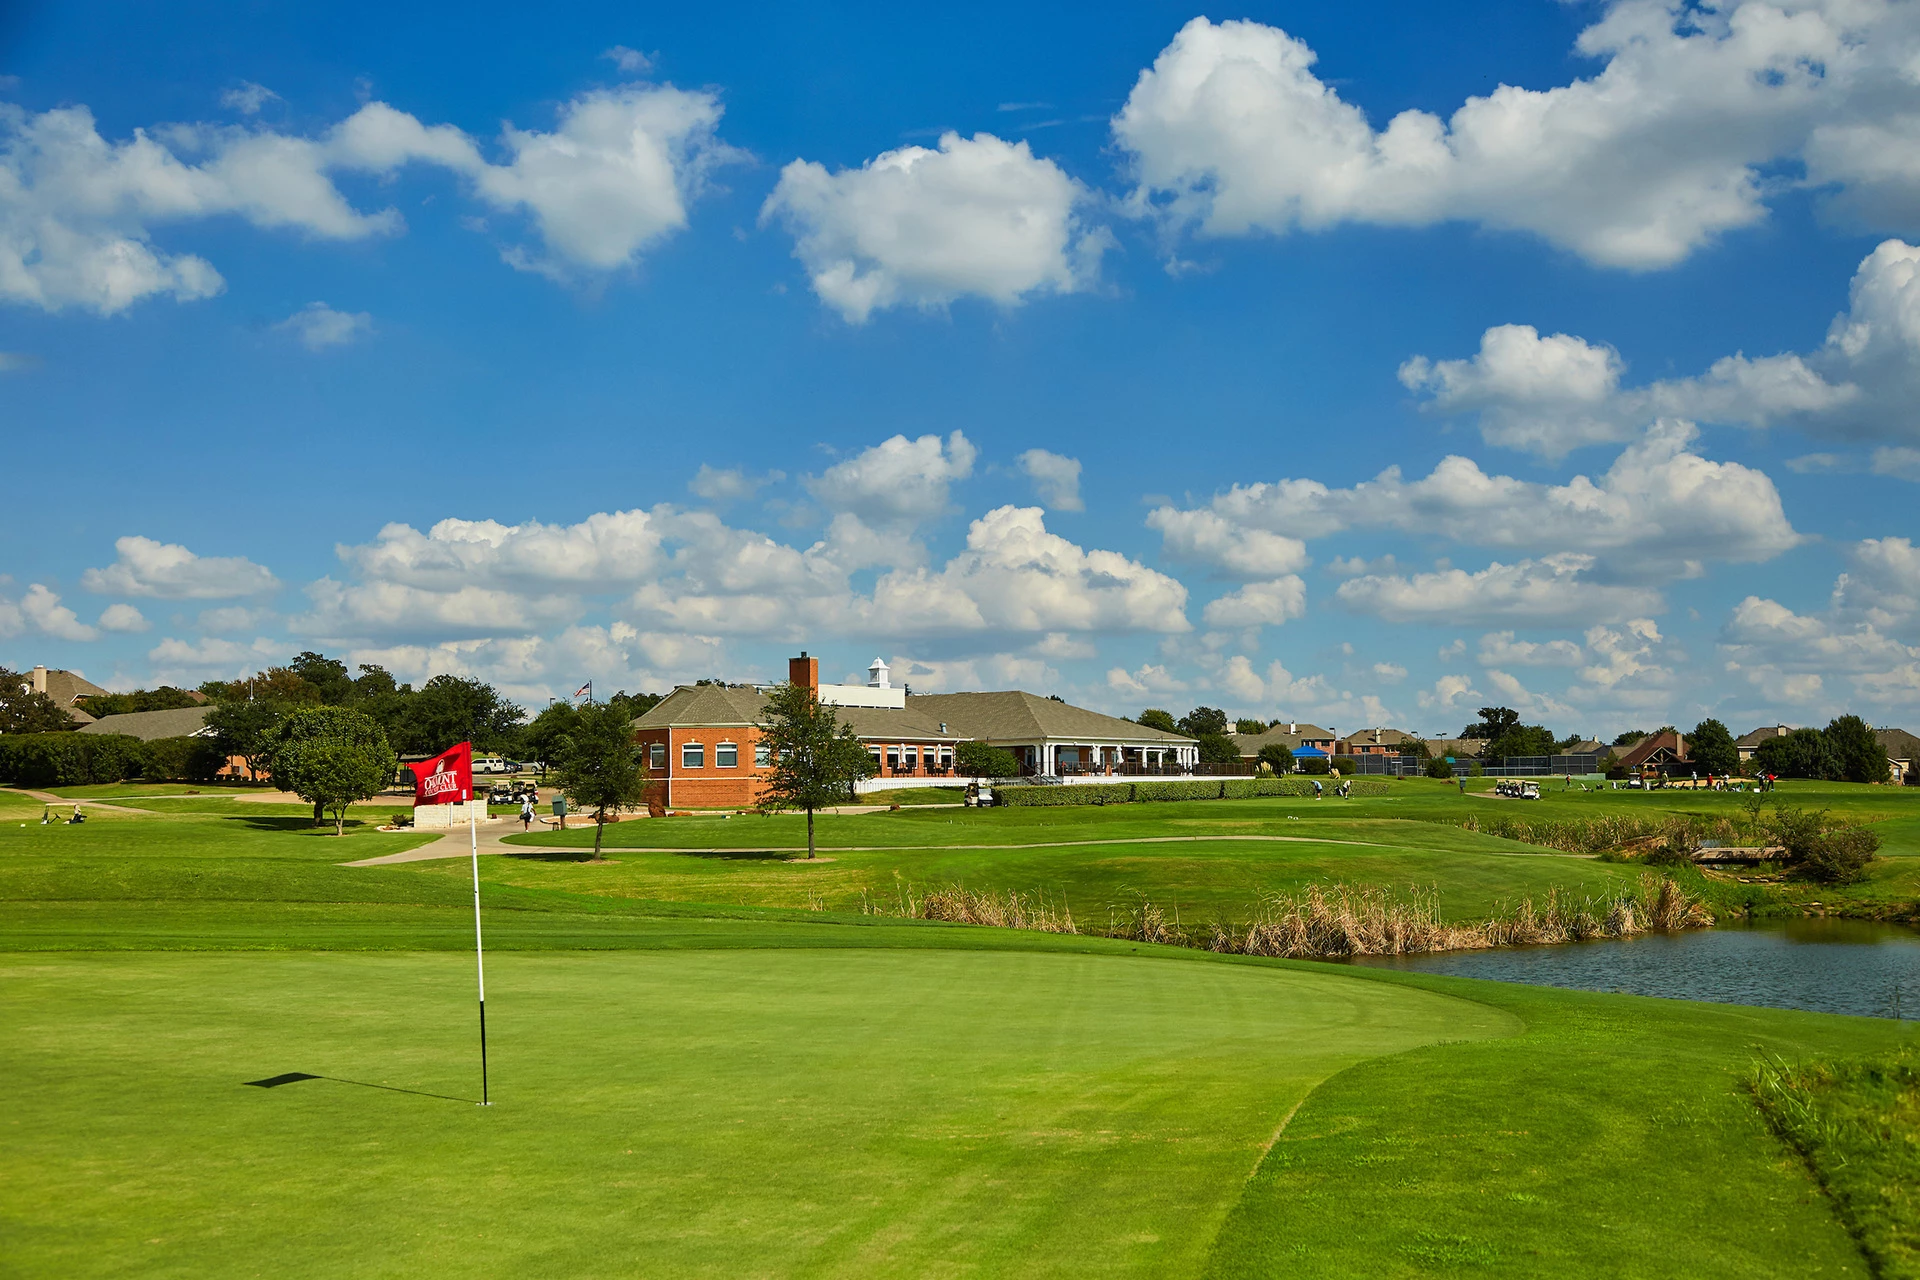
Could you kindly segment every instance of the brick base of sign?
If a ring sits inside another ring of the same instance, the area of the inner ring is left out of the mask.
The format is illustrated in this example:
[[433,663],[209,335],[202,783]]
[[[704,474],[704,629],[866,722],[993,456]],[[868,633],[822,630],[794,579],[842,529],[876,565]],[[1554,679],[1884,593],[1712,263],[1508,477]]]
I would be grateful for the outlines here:
[[415,806],[413,810],[414,826],[419,829],[448,828],[468,825],[470,810],[474,819],[482,824],[491,821],[485,800],[475,800],[469,802],[435,805]]

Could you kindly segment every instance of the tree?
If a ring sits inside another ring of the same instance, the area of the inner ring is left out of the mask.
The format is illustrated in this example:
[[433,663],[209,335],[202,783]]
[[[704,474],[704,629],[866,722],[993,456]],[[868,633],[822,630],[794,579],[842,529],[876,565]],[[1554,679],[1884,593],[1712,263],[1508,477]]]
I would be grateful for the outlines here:
[[0,666],[0,734],[16,734],[66,731],[77,727],[75,722],[53,698],[44,693],[31,691],[30,677]]
[[1463,739],[1497,740],[1505,733],[1519,725],[1520,717],[1518,712],[1506,707],[1483,707],[1478,710],[1479,719],[1462,730],[1459,736]]
[[1147,708],[1140,713],[1137,722],[1143,726],[1170,733],[1179,732],[1177,723],[1171,713],[1163,709]]
[[408,700],[404,714],[402,751],[436,751],[456,742],[471,741],[476,750],[497,750],[511,743],[526,713],[485,682],[442,674],[431,679]]
[[1867,783],[1888,781],[1890,771],[1887,754],[1869,725],[1858,716],[1848,714],[1831,721],[1824,733],[1834,766],[1836,777],[1852,782]]
[[1410,739],[1401,743],[1399,749],[1399,754],[1404,758],[1424,760],[1430,759],[1432,755],[1430,747],[1423,739]]
[[298,708],[280,724],[271,757],[274,784],[314,805],[316,824],[323,809],[333,811],[337,835],[343,835],[346,809],[354,802],[372,798],[390,785],[396,770],[396,758],[381,727],[367,715],[347,708],[318,706]]
[[1689,761],[1701,771],[1710,774],[1731,775],[1739,770],[1739,755],[1733,736],[1725,725],[1716,719],[1702,719],[1686,737]]
[[581,808],[592,811],[596,825],[593,859],[600,859],[604,827],[609,815],[643,803],[647,774],[624,709],[606,703],[576,708],[566,732],[557,740],[552,761],[556,786]]
[[1265,732],[1267,727],[1266,723],[1256,718],[1248,718],[1242,717],[1235,721],[1235,733],[1247,735],[1257,735]]
[[1261,748],[1258,757],[1260,761],[1270,766],[1275,774],[1285,774],[1291,772],[1294,764],[1294,758],[1290,749],[1282,743],[1268,743]]
[[1454,766],[1446,757],[1428,757],[1425,771],[1428,778],[1441,779],[1451,779],[1454,775]]
[[768,696],[758,728],[761,744],[768,748],[770,760],[759,803],[761,810],[803,809],[807,817],[808,858],[815,857],[814,811],[849,798],[857,781],[873,774],[877,767],[864,744],[859,741],[850,726],[840,725],[832,705],[821,703],[809,687],[789,683],[777,686]]
[[1786,778],[1828,779],[1837,776],[1837,766],[1827,736],[1813,728],[1798,728],[1780,736],[1764,740],[1756,749],[1753,760],[1761,771]]
[[83,698],[81,708],[97,718],[106,716],[149,711],[187,708],[201,705],[204,700],[172,686],[162,686],[156,689],[98,695]]
[[1199,746],[1198,755],[1202,763],[1235,763],[1241,759],[1239,748],[1230,737],[1223,733],[1209,732],[1200,735],[1198,739]]
[[1524,726],[1516,723],[1510,725],[1490,741],[1484,751],[1485,757],[1502,759],[1529,756],[1551,756],[1555,748],[1555,740],[1550,730],[1540,726]]
[[314,689],[318,702],[327,705],[346,705],[353,699],[354,683],[345,664],[315,652],[304,651],[288,664],[288,668]]
[[277,701],[290,704],[312,705],[320,702],[318,690],[288,667],[274,667],[245,678],[232,681],[209,681],[199,686],[199,692],[216,701],[261,700]]
[[[555,701],[541,711],[519,734],[519,750],[522,759],[549,766],[556,762],[561,742],[573,729],[578,713],[572,703],[565,701]],[[610,701],[607,706],[618,706]],[[626,721],[631,724],[631,716]]]
[[205,727],[211,730],[216,744],[225,755],[242,757],[251,776],[257,777],[269,771],[271,753],[277,742],[280,728],[290,709],[286,704],[271,699],[256,701],[219,701],[205,719]]
[[996,778],[1016,776],[1019,772],[1019,764],[1015,756],[1005,749],[993,747],[986,742],[972,740],[959,743],[955,750],[955,764],[960,773],[977,778],[987,777]]
[[1175,726],[1176,731],[1197,739],[1209,734],[1226,734],[1229,722],[1224,712],[1213,707],[1199,706],[1180,719]]
[[1629,747],[1649,736],[1646,731],[1636,730],[1627,730],[1619,734],[1611,745],[1617,748],[1622,747]]

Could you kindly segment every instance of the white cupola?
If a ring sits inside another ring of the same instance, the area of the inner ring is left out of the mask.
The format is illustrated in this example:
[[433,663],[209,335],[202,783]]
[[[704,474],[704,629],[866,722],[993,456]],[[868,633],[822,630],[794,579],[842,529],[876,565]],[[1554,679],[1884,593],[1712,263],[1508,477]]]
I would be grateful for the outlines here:
[[876,657],[869,668],[869,688],[886,689],[890,687],[889,680],[889,668],[882,658]]

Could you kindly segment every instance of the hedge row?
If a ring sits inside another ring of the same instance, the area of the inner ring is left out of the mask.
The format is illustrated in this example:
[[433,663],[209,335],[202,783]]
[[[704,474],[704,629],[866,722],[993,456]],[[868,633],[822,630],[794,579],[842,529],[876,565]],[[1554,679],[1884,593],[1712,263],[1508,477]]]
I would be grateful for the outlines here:
[[209,781],[227,761],[207,738],[182,737],[144,741],[128,735],[54,732],[36,734],[0,735],[0,783],[26,787],[72,786],[111,783],[137,778],[159,781]]
[[[1313,795],[1313,782],[1308,779],[1288,777],[1231,777],[1223,778],[1166,780],[1078,785],[1023,785],[1001,786],[996,793],[1000,802],[1010,807],[1060,807],[1233,798],[1289,796],[1300,797]],[[1387,795],[1391,785],[1382,779],[1358,778],[1349,780],[1354,796]]]

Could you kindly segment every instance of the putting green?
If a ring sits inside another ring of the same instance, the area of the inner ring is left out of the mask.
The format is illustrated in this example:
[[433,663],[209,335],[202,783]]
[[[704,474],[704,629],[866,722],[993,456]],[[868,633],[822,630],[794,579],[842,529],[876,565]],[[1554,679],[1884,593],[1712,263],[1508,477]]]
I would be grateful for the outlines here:
[[[1386,983],[1266,967],[1130,957],[966,951],[765,950],[713,952],[522,953],[499,956],[489,973],[495,1107],[476,1108],[470,961],[450,954],[117,954],[0,956],[0,1065],[10,1094],[0,1164],[9,1272],[31,1275],[924,1275],[1195,1274],[1282,1121],[1317,1083],[1350,1064],[1430,1043],[1512,1035],[1519,1019],[1479,1003]],[[269,1089],[244,1084],[290,1071],[322,1076]]]

